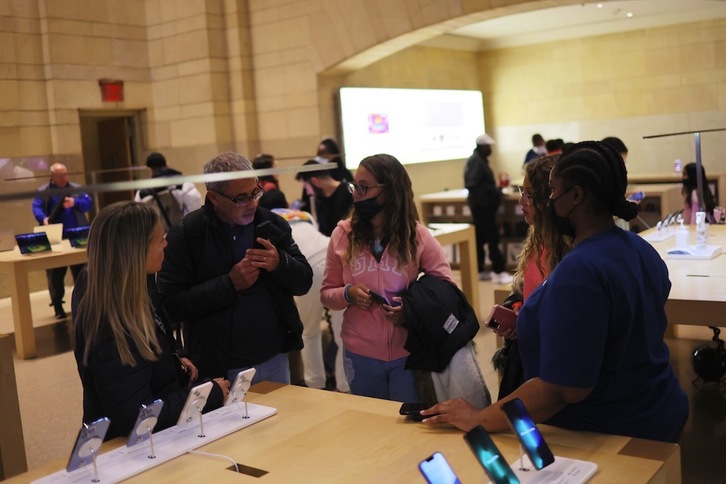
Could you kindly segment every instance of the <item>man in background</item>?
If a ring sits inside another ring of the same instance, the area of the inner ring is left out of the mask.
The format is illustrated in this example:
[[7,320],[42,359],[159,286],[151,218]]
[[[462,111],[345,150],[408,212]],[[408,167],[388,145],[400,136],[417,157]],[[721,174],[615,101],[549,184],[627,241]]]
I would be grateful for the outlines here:
[[539,134],[534,134],[532,137],[532,143],[533,147],[527,153],[524,160],[523,164],[525,165],[531,161],[539,156],[546,155],[547,151],[545,145],[545,141],[543,137]]
[[[37,189],[38,194],[33,201],[32,208],[34,216],[40,225],[47,225],[62,222],[64,231],[68,229],[89,224],[87,214],[93,207],[92,197],[85,193],[81,193],[70,195],[42,195],[45,190],[59,188],[79,188],[80,185],[69,181],[67,167],[60,163],[55,163],[50,168],[50,181]],[[49,292],[51,300],[51,305],[54,309],[56,318],[63,319],[68,316],[63,307],[65,291],[65,286],[64,282],[68,267],[53,268],[46,271]],[[74,281],[85,264],[71,265],[71,270]]]
[[[201,194],[194,184],[190,182],[185,182],[181,184],[139,190],[136,194],[135,201],[156,205],[160,211],[167,231],[189,213],[200,208],[202,204]],[[147,157],[146,165],[151,171],[151,178],[182,176],[183,173],[167,166],[167,161],[161,153],[153,152]],[[168,205],[173,200],[177,206],[172,207]],[[168,201],[164,198],[168,194]]]
[[[339,221],[347,217],[351,209],[353,201],[352,194],[348,187],[348,182],[342,182],[333,178],[329,170],[322,169],[318,171],[304,172],[298,173],[297,179],[303,182],[306,192],[310,198],[310,210],[318,222],[318,230],[323,234],[329,237]],[[314,165],[328,161],[326,160],[312,159],[306,162],[303,166]]]
[[[512,282],[512,277],[505,269],[505,260],[499,248],[499,232],[496,220],[496,215],[501,199],[501,192],[496,183],[493,172],[489,166],[488,157],[492,153],[491,146],[495,141],[487,134],[483,134],[476,138],[476,147],[465,165],[464,178],[465,186],[468,190],[467,202],[469,206],[475,227],[478,269],[480,280],[491,280],[496,283],[506,284]],[[485,244],[488,245],[492,271],[485,271]]]

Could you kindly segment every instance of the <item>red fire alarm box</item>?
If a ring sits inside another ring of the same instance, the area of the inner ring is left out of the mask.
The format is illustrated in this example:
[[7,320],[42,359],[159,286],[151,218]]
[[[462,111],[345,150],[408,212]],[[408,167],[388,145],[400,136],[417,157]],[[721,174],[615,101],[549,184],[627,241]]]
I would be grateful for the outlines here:
[[102,79],[98,81],[101,89],[102,99],[103,102],[120,102],[124,100],[123,91],[123,87],[124,83],[120,80],[114,80]]

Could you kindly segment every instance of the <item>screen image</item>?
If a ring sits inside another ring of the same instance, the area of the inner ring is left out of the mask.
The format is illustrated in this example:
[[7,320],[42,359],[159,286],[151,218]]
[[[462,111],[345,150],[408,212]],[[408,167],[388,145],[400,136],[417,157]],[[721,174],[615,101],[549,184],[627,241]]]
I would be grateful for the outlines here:
[[65,229],[64,238],[68,239],[72,247],[86,247],[88,243],[88,237],[90,226],[88,225]]
[[516,398],[501,405],[502,410],[504,411],[512,428],[520,441],[535,468],[539,470],[554,462],[555,458],[550,449],[529,413],[520,399]]
[[519,480],[514,473],[499,450],[494,443],[486,430],[480,425],[465,434],[464,438],[477,459],[491,480],[496,484],[518,484]]
[[468,90],[404,89],[371,88],[340,88],[341,120],[345,161],[349,168],[356,168],[361,160],[367,156],[380,153],[392,154],[403,164],[419,163],[469,158],[474,148],[476,137],[485,132],[482,95],[480,91]]
[[40,232],[36,233],[19,234],[15,235],[17,245],[18,245],[21,254],[30,254],[47,251],[51,251],[51,245],[45,232]]

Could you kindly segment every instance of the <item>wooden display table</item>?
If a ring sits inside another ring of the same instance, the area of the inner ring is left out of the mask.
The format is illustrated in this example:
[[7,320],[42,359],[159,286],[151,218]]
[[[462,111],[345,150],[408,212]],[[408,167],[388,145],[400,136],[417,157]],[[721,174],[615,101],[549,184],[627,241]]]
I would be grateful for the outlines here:
[[[710,260],[669,259],[666,252],[675,245],[675,236],[660,242],[650,242],[666,263],[672,285],[669,297],[665,306],[669,324],[701,325],[708,326],[726,326],[726,266],[726,255],[722,254]],[[720,245],[726,248],[726,225],[708,225],[709,234],[708,245]],[[695,226],[690,226],[690,243],[695,245]],[[644,237],[656,231],[652,229],[641,234]]]
[[9,276],[10,280],[11,296],[14,329],[17,357],[23,359],[36,357],[36,349],[30,300],[28,273],[32,271],[37,271],[85,263],[87,259],[86,248],[72,248],[67,240],[63,240],[61,244],[53,245],[52,251],[23,255],[16,246],[13,251],[0,252],[0,273]]
[[[418,463],[436,451],[442,452],[464,483],[486,481],[483,471],[463,439],[463,433],[447,425],[431,426],[409,421],[398,415],[399,403],[301,387],[262,383],[251,388],[250,402],[276,408],[276,415],[201,447],[201,451],[224,455],[245,466],[267,472],[262,478],[264,482],[402,482],[424,482],[417,468]],[[594,462],[600,467],[590,483],[681,483],[680,450],[678,445],[619,436],[570,431],[543,425],[541,429],[555,455]],[[257,478],[245,474],[233,475],[229,462],[198,455],[184,455],[132,478],[128,482],[262,482]],[[492,437],[510,464],[520,456],[517,440],[510,434],[497,434]],[[67,464],[64,459],[14,478],[7,482],[28,482],[61,469]],[[123,445],[124,440],[117,439],[104,445],[102,452],[110,446]]]

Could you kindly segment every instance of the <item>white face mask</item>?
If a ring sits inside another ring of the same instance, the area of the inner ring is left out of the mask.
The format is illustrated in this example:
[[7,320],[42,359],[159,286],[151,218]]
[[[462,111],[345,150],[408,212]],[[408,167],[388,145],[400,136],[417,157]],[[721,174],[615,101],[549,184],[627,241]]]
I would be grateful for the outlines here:
[[537,146],[533,148],[534,152],[539,155],[545,155],[547,152],[546,148],[543,144],[542,146]]

